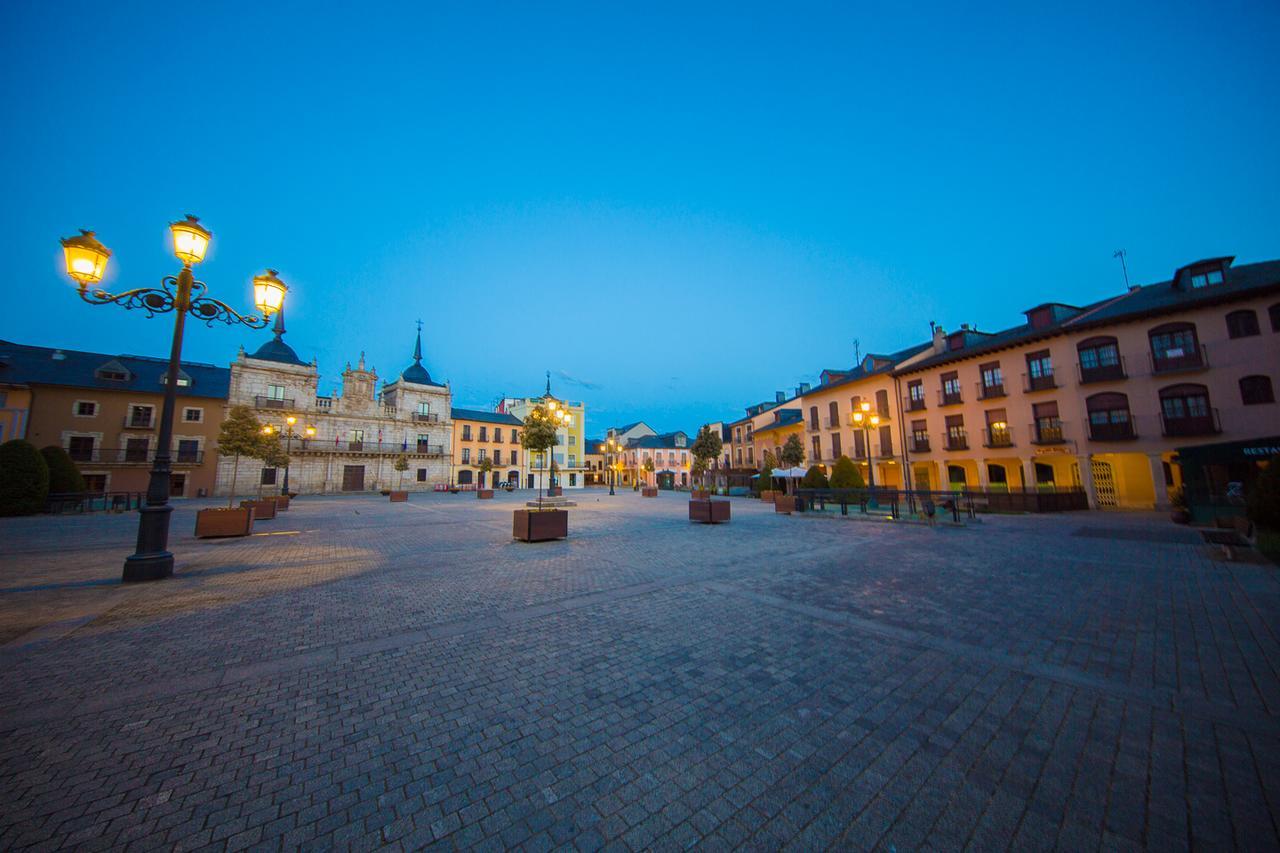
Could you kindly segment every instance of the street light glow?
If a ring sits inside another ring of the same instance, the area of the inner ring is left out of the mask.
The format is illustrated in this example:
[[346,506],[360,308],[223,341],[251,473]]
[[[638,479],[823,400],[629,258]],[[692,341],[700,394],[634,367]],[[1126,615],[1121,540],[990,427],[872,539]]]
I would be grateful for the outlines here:
[[212,236],[209,230],[200,225],[197,217],[187,214],[186,219],[171,223],[170,227],[173,238],[173,250],[178,259],[188,266],[201,263],[205,256]]
[[81,229],[81,233],[75,236],[61,239],[63,248],[67,274],[82,287],[100,282],[104,276],[108,259],[111,253],[109,249],[94,237],[94,231]]

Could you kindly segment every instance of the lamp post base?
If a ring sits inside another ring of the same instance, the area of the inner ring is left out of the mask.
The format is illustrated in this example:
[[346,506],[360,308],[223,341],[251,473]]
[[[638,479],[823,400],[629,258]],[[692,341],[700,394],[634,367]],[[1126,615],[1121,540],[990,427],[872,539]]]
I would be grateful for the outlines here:
[[172,553],[165,551],[152,553],[132,555],[125,560],[122,580],[126,583],[159,580],[171,577],[173,573],[174,558]]

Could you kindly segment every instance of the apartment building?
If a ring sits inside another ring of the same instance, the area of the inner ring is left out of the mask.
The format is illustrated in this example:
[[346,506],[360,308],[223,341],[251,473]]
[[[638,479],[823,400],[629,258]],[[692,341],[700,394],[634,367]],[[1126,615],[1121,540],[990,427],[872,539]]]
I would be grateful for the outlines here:
[[[14,409],[8,420],[5,438],[25,438],[38,447],[57,445],[65,449],[80,468],[90,491],[146,491],[155,457],[168,363],[167,359],[38,347],[0,341],[0,392]],[[170,454],[171,460],[170,493],[173,498],[196,497],[212,492],[218,467],[214,449],[228,392],[229,370],[209,364],[183,361],[179,375]]]
[[[518,489],[523,483],[525,455],[520,443],[521,420],[509,413],[457,408],[452,408],[453,438],[452,482],[462,486],[473,485],[484,488],[507,482]],[[492,467],[488,475],[481,468],[487,459]]]
[[525,487],[535,489],[551,484],[550,462],[554,461],[556,469],[554,484],[563,488],[582,488],[586,482],[587,467],[585,437],[585,405],[582,401],[561,400],[552,394],[549,373],[545,391],[541,396],[503,399],[499,410],[512,416],[520,423],[538,406],[546,407],[552,401],[557,408],[565,412],[567,419],[557,424],[555,445],[551,450],[549,459],[544,453],[528,453],[524,468]]

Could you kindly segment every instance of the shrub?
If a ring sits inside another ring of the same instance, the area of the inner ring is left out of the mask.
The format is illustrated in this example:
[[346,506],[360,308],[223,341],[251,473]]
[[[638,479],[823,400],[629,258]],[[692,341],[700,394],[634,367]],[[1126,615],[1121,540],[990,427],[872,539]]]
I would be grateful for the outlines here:
[[29,442],[17,438],[0,445],[0,516],[27,515],[43,511],[49,490],[49,467],[41,453]]
[[829,488],[829,483],[828,479],[822,468],[817,465],[813,465],[807,471],[800,484],[802,488],[812,489]]
[[40,453],[48,466],[49,476],[48,492],[53,493],[78,493],[86,491],[86,484],[76,464],[64,449],[54,444],[41,449]]
[[756,490],[757,496],[763,491],[773,490],[772,471],[776,467],[776,462],[772,452],[766,450],[763,456],[759,477],[756,484]]
[[1280,456],[1272,457],[1264,469],[1260,471],[1247,498],[1247,509],[1249,517],[1260,529],[1280,532]]
[[848,456],[841,455],[835,464],[830,479],[831,488],[847,489],[858,488],[863,488],[865,484],[858,468]]

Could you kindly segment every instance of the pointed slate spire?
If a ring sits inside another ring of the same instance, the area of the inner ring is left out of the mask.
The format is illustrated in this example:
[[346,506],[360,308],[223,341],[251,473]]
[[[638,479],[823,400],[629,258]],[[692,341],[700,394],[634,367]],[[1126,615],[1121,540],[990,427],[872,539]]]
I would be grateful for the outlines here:
[[402,372],[401,377],[404,381],[413,383],[430,385],[434,384],[428,372],[421,364],[422,359],[421,338],[422,323],[420,319],[417,323],[417,334],[413,356],[413,364]]
[[549,369],[546,373],[546,387],[545,396],[549,397],[551,396],[550,373]]

